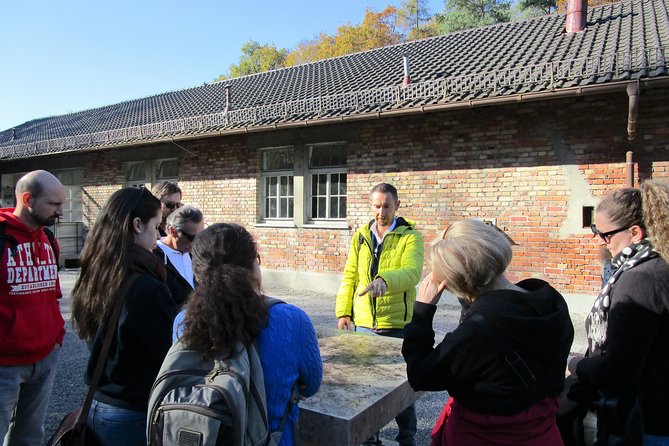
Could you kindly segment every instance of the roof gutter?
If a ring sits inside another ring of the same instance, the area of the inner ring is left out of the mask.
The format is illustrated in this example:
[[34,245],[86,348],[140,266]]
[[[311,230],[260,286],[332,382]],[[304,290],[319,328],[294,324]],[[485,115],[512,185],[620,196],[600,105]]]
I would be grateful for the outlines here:
[[130,146],[150,145],[168,142],[184,141],[250,133],[255,133],[317,125],[326,125],[336,123],[369,120],[421,113],[429,113],[443,111],[529,102],[571,97],[627,91],[628,85],[633,84],[645,88],[659,88],[669,86],[669,76],[658,78],[650,78],[575,87],[537,92],[463,101],[455,101],[441,104],[423,105],[418,107],[374,112],[368,113],[283,123],[275,123],[270,125],[241,127],[236,129],[220,130],[205,133],[184,135],[164,138],[144,142],[137,141],[99,146],[92,148],[65,150],[58,152],[32,155],[27,157],[7,158],[0,158],[0,161],[12,159],[29,158],[42,155],[52,155],[57,153],[97,151]]

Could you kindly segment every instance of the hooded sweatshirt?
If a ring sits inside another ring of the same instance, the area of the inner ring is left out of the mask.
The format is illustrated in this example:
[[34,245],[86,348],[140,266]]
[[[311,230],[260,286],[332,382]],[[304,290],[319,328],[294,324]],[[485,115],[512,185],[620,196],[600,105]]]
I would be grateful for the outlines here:
[[[574,332],[566,303],[561,295],[546,282],[536,279],[529,279],[516,284],[528,291],[496,290],[480,295],[466,313],[460,325],[452,332],[447,334],[441,343],[435,347],[432,322],[437,306],[416,302],[413,320],[405,329],[405,339],[402,350],[407,363],[408,381],[415,390],[447,390],[456,401],[468,409],[482,414],[511,415],[528,409],[543,399],[558,396],[563,388],[566,364]],[[532,389],[525,385],[507,362],[502,345],[518,354],[537,379]],[[490,327],[486,329],[472,318],[477,313],[485,317]]]
[[32,230],[22,222],[13,213],[15,209],[5,208],[0,210],[0,223],[5,226],[5,239],[0,241],[2,248],[0,255],[0,366],[14,366],[32,364],[46,357],[53,349],[56,343],[61,344],[65,333],[64,322],[60,312],[58,299],[62,296],[58,277],[56,255],[43,228]]

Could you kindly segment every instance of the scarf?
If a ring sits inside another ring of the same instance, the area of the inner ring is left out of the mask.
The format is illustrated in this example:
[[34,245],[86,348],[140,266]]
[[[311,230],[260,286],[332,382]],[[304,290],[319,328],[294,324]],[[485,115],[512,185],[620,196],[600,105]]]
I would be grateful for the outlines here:
[[623,273],[639,264],[656,257],[659,255],[653,248],[649,239],[644,239],[639,242],[626,247],[612,259],[611,263],[613,268],[613,273],[609,279],[604,285],[594,302],[591,310],[586,319],[586,331],[588,339],[588,351],[590,355],[597,349],[604,351],[607,333],[608,313],[611,305],[610,298],[611,292],[615,284]]

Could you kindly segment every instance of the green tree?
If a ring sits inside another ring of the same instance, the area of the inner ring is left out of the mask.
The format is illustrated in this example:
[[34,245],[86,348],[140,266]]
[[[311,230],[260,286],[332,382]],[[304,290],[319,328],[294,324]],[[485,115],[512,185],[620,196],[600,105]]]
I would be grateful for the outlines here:
[[283,67],[288,51],[285,49],[277,49],[275,45],[266,44],[262,45],[257,42],[250,40],[243,45],[241,49],[242,55],[240,56],[239,63],[230,65],[228,74],[221,75],[217,80],[222,80],[231,77],[236,77],[263,72]]
[[484,26],[502,22],[506,22],[510,20],[511,4],[510,0],[446,0],[445,11],[438,16],[437,21],[442,33],[446,33],[466,29]]
[[429,26],[431,17],[427,5],[427,0],[403,0],[401,5],[397,11],[397,25],[403,32],[407,40],[412,40],[437,35],[438,30],[433,27]]

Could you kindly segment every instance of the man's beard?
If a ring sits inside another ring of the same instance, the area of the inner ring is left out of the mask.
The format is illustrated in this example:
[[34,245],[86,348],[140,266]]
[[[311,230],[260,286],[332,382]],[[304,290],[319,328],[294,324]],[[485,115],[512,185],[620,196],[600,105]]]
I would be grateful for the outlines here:
[[38,214],[31,212],[31,216],[35,223],[36,223],[41,226],[50,226],[54,225],[58,217],[57,215],[53,215],[49,217],[43,217],[38,215]]

